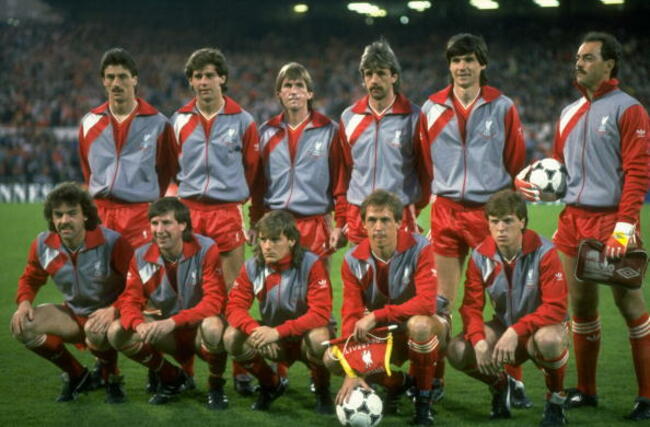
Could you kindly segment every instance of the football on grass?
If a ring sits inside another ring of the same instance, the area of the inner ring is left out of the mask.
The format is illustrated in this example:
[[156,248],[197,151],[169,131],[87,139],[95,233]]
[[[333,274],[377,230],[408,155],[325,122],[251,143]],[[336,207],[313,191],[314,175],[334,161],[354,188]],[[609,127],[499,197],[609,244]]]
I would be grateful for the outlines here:
[[538,186],[541,190],[541,199],[549,201],[556,200],[564,196],[566,189],[566,184],[567,176],[566,169],[563,164],[552,158],[546,158],[536,161],[531,167],[530,174],[528,180],[529,182]]
[[336,410],[337,416],[342,425],[346,426],[363,427],[374,427],[379,423],[382,417],[383,404],[380,398],[374,391],[365,389],[361,387],[357,387],[352,392],[347,401],[342,404],[337,405]]

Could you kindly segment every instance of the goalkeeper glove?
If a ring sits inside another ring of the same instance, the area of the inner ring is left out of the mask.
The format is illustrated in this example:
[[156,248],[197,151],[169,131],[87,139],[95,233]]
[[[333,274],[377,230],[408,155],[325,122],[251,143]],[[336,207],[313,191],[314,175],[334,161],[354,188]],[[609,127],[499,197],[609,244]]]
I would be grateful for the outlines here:
[[618,259],[625,255],[629,244],[634,242],[635,238],[635,225],[624,222],[617,222],[612,234],[606,242],[605,251],[605,255],[610,259]]
[[527,181],[528,177],[529,177],[532,165],[529,165],[520,171],[517,175],[515,179],[515,186],[517,190],[522,196],[525,199],[532,202],[536,202],[540,201],[540,194],[541,192],[539,187]]

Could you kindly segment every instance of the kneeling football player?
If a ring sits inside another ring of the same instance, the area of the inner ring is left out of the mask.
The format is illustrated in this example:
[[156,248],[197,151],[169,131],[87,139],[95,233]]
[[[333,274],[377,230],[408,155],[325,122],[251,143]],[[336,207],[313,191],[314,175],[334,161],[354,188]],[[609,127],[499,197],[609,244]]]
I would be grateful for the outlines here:
[[[257,401],[252,406],[253,410],[268,410],[272,402],[285,392],[286,385],[267,363],[265,359],[277,362],[284,362],[289,366],[299,360],[305,363],[311,370],[316,392],[316,411],[320,413],[333,413],[333,404],[330,394],[329,373],[322,363],[324,348],[320,343],[330,338],[330,322],[332,307],[332,294],[329,276],[322,260],[314,253],[304,250],[300,245],[300,235],[292,215],[285,211],[271,211],[263,216],[256,224],[257,242],[254,250],[255,256],[246,261],[230,292],[227,307],[227,317],[229,325],[224,335],[225,346],[234,359],[240,363],[258,379],[261,387]],[[249,312],[254,300],[258,299],[261,321],[256,320]]]
[[[343,336],[352,336],[355,341],[362,343],[368,342],[372,329],[394,323],[402,324],[406,332],[396,334],[389,362],[401,366],[405,361],[410,361],[416,388],[414,425],[429,425],[433,423],[431,409],[432,383],[442,325],[435,316],[437,280],[430,241],[422,236],[399,230],[403,208],[398,196],[383,190],[376,190],[364,200],[361,206],[361,219],[368,237],[346,253],[342,269],[343,289],[343,304],[342,308]],[[386,414],[395,413],[400,395],[410,387],[413,380],[400,372],[394,372],[390,376],[383,372],[368,375],[363,379],[348,373],[336,398],[337,404],[345,401],[356,386],[368,387],[366,381],[379,383],[388,389],[383,409]],[[323,360],[334,374],[343,374],[342,366],[335,360],[341,358],[328,352]]]
[[208,390],[208,408],[213,409],[224,409],[229,405],[223,389],[226,354],[223,348],[222,339],[225,323],[222,317],[227,293],[222,273],[218,247],[212,239],[192,233],[190,214],[188,208],[174,197],[165,197],[152,204],[148,213],[153,241],[138,248],[131,261],[125,290],[119,299],[121,318],[113,323],[108,331],[111,345],[130,358],[156,372],[160,378],[158,389],[148,402],[152,404],[164,404],[187,387],[189,378],[185,372],[165,359],[161,353],[171,354],[182,365],[195,354],[207,362],[209,367]]
[[[50,192],[45,202],[44,215],[51,231],[40,233],[31,245],[27,264],[18,284],[17,300],[18,308],[12,318],[11,329],[13,336],[33,352],[50,361],[64,371],[64,386],[57,400],[61,402],[75,399],[79,393],[93,389],[102,383],[106,384],[108,403],[119,403],[125,401],[117,366],[117,354],[108,342],[106,332],[116,314],[115,301],[123,289],[129,262],[133,252],[127,241],[118,232],[99,226],[100,220],[90,195],[75,183],[63,183]],[[64,296],[64,304],[43,304],[33,307],[32,303],[38,291],[46,282],[49,276]],[[98,370],[91,373],[65,348],[64,342],[87,347],[98,359]]]
[[[491,234],[474,250],[468,266],[464,298],[460,311],[465,332],[451,340],[447,349],[448,359],[454,367],[487,384],[492,394],[492,419],[510,418],[510,388],[508,382],[513,380],[502,370],[505,364],[519,364],[530,358],[544,371],[548,393],[541,425],[561,425],[566,423],[563,406],[566,397],[563,391],[563,379],[568,356],[568,340],[565,322],[567,318],[567,287],[562,266],[553,244],[526,227],[528,221],[526,204],[520,195],[510,190],[504,190],[492,195],[484,208]],[[484,322],[485,293],[492,300],[495,314],[492,320]]]

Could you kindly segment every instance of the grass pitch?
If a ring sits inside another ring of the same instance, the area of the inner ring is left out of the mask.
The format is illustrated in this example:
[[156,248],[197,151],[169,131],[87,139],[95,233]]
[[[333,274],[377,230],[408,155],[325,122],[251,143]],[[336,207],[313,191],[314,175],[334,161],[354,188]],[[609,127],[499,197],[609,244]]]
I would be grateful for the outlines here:
[[[322,426],[338,425],[335,416],[318,416],[313,411],[313,397],[308,390],[308,372],[301,364],[294,365],[289,371],[290,385],[286,394],[276,401],[268,414],[249,410],[253,398],[240,398],[233,390],[228,367],[226,391],[230,399],[230,409],[215,413],[205,408],[207,367],[198,359],[196,363],[197,390],[183,394],[178,401],[158,408],[146,403],[149,396],[145,393],[146,369],[120,356],[120,367],[125,377],[128,402],[122,405],[104,404],[104,392],[100,390],[82,396],[74,402],[54,403],[60,387],[59,369],[26,349],[10,336],[8,324],[16,306],[14,302],[17,280],[23,270],[29,245],[38,232],[46,229],[41,205],[1,204],[0,209],[0,223],[5,224],[0,234],[0,426],[59,425],[100,426],[202,426],[206,424],[229,426],[287,426],[291,425]],[[624,422],[622,416],[630,411],[637,392],[626,325],[616,309],[608,289],[602,286],[600,308],[603,328],[598,377],[600,404],[599,408],[568,411],[569,423],[574,424],[611,426]],[[524,379],[528,393],[535,405],[531,410],[513,410],[513,419],[505,422],[489,422],[490,397],[486,386],[456,371],[448,365],[446,376],[447,384],[443,401],[435,405],[437,425],[537,425],[541,418],[545,390],[542,374],[531,362],[524,364]],[[560,206],[530,206],[530,227],[549,238],[556,226]],[[335,299],[335,316],[339,318],[341,302],[340,262],[344,251],[340,251],[333,257],[332,276]],[[402,415],[384,418],[381,425],[406,425],[412,414],[412,406],[403,398]],[[62,302],[61,296],[50,282],[41,289],[36,302]],[[572,357],[567,372],[566,387],[575,386],[575,366]],[[92,365],[93,360],[89,352],[80,352],[73,348],[72,352],[86,365]],[[642,221],[646,228],[650,226],[650,207],[644,207]],[[454,334],[460,331],[460,320],[455,308]],[[333,395],[340,385],[340,379],[334,378],[332,385]],[[428,229],[427,212],[421,216],[421,225]],[[644,286],[646,301],[650,300],[650,291]],[[644,232],[644,242],[650,242],[650,233]]]

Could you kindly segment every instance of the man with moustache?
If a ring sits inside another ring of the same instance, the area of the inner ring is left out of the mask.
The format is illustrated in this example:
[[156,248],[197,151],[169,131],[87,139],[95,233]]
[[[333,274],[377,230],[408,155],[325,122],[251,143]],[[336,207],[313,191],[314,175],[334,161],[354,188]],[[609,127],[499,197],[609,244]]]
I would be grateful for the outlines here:
[[381,39],[365,47],[359,68],[363,84],[369,94],[342,112],[340,124],[340,138],[343,151],[348,183],[347,194],[346,237],[354,243],[358,243],[367,236],[359,214],[361,202],[376,189],[382,189],[396,193],[403,204],[402,227],[406,232],[417,232],[416,210],[425,206],[428,201],[428,184],[420,150],[418,126],[422,116],[419,108],[399,92],[401,67],[387,40]]
[[[11,334],[30,350],[53,363],[63,371],[64,386],[56,401],[63,402],[76,399],[80,393],[97,387],[91,374],[65,347],[64,342],[87,348],[97,357],[101,379],[106,385],[107,403],[122,403],[125,398],[117,365],[117,354],[107,341],[107,331],[117,312],[117,298],[124,288],[129,261],[133,252],[125,238],[115,231],[102,227],[95,207],[89,194],[75,183],[62,183],[50,192],[45,201],[44,216],[49,225],[49,231],[39,234],[30,247],[27,264],[18,284],[16,300],[18,307],[11,320]],[[64,296],[64,303],[32,305],[38,291],[46,284],[49,276]]]
[[[578,247],[582,239],[593,238],[603,242],[606,256],[614,260],[624,256],[628,248],[639,247],[640,213],[649,182],[648,152],[650,125],[647,112],[637,100],[621,90],[617,77],[622,58],[622,47],[616,38],[608,33],[590,32],[583,39],[577,51],[575,68],[576,86],[583,96],[562,110],[555,134],[554,157],[565,164],[568,173],[567,192],[563,199],[566,205],[560,216],[554,242],[561,254],[568,281],[572,313],[572,329],[578,381],[577,387],[568,391],[567,408],[597,407],[596,369],[601,339],[601,327],[598,309],[598,287],[596,283],[578,281],[573,274],[576,267]],[[627,324],[638,388],[638,392],[633,409],[625,418],[637,421],[650,419],[650,319],[642,290],[611,287],[615,303]],[[532,200],[539,200],[539,189],[522,179],[518,186],[523,195]]]
[[121,48],[112,48],[105,52],[101,60],[100,75],[109,100],[92,110],[82,118],[79,130],[79,155],[85,182],[97,206],[100,218],[106,226],[117,231],[127,238],[134,248],[150,240],[147,210],[149,204],[165,194],[167,187],[177,170],[176,148],[171,127],[166,117],[141,98],[136,97],[136,87],[138,83],[138,71],[135,61],[127,51]]

